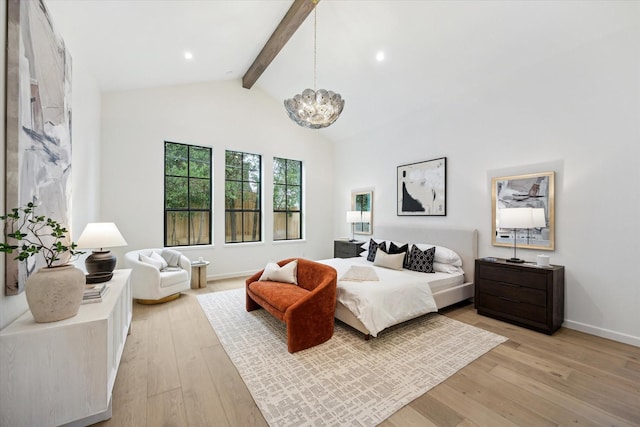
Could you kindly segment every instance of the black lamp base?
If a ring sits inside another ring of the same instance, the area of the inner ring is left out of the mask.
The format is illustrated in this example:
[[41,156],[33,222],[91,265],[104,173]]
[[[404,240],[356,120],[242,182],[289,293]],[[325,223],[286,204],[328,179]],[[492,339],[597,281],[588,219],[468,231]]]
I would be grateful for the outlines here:
[[108,251],[93,251],[92,254],[87,257],[85,261],[85,265],[88,273],[92,274],[97,273],[111,273],[115,269],[116,263],[116,258],[111,252],[107,250]]
[[510,258],[505,260],[508,262],[515,263],[523,263],[526,261],[518,258]]

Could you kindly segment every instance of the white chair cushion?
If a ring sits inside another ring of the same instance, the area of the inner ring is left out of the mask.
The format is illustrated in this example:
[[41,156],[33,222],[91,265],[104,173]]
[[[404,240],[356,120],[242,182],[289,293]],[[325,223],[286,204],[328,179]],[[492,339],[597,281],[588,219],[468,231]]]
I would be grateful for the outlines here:
[[178,284],[182,282],[189,281],[189,275],[187,271],[180,269],[182,270],[176,271],[168,271],[160,273],[160,288],[162,288]]

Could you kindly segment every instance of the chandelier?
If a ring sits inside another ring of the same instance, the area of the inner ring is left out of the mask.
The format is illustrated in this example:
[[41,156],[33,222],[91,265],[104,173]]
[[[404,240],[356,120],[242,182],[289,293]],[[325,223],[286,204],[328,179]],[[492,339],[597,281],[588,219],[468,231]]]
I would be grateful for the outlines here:
[[316,90],[316,63],[317,35],[316,37],[317,20],[316,9],[318,0],[313,0],[314,6],[314,90],[307,88],[300,94],[296,94],[293,98],[287,99],[283,102],[290,118],[299,125],[307,128],[316,129],[328,127],[337,120],[343,109],[345,101],[341,97],[341,95],[332,91],[323,89]]

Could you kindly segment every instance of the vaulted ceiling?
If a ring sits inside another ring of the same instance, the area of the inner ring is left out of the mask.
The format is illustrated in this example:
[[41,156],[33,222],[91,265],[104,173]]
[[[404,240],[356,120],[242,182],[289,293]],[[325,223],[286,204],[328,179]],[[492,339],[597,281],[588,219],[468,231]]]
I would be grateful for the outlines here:
[[[464,102],[478,91],[486,91],[524,67],[536,66],[627,26],[637,25],[634,14],[625,14],[623,8],[611,8],[608,1],[509,1],[321,0],[317,10],[317,87],[338,91],[347,102],[342,116],[332,127],[322,130],[330,139],[338,140],[407,115],[431,114],[440,103]],[[63,36],[73,56],[96,77],[101,90],[109,91],[220,80],[237,80],[239,87],[243,76],[291,5],[292,0],[45,0],[57,29]],[[313,20],[311,15],[301,26],[251,89],[264,91],[280,101],[313,86]],[[193,60],[185,60],[184,51],[193,52]],[[384,61],[375,60],[379,51],[384,51]],[[617,2],[634,8],[637,2]]]

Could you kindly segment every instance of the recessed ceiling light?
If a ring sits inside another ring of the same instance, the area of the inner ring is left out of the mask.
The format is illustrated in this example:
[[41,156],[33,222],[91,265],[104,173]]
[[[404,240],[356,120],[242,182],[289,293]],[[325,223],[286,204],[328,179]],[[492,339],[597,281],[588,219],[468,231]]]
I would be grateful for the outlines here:
[[191,52],[187,51],[184,54],[185,59],[189,60],[193,59],[193,54]]
[[379,51],[376,55],[376,60],[380,62],[384,60],[385,56],[384,52],[383,51]]

